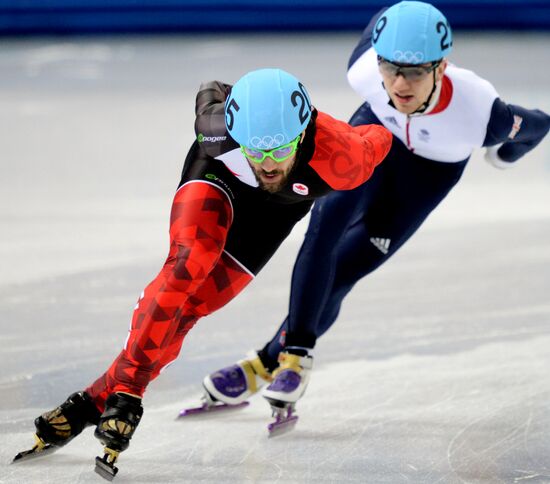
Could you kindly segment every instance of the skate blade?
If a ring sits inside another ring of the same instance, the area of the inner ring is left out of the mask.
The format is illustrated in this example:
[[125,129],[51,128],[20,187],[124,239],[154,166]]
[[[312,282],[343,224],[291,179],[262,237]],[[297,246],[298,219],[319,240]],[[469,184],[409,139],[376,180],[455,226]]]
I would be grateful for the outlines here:
[[34,436],[35,440],[35,445],[29,450],[24,451],[20,452],[13,458],[12,463],[18,463],[26,461],[35,459],[39,457],[43,457],[49,455],[58,450],[59,446],[55,446],[50,444],[47,444],[42,440],[35,434]]
[[118,471],[118,468],[113,465],[107,463],[101,458],[98,455],[96,458],[95,472],[105,479],[112,482]]
[[288,433],[293,430],[298,420],[298,415],[293,415],[288,417],[278,419],[274,422],[268,425],[268,437],[270,438],[280,436]]
[[116,461],[118,456],[118,452],[112,451],[106,451],[103,458],[97,456],[95,462],[95,472],[108,481],[112,481],[118,472],[118,468],[114,465]]
[[268,437],[273,437],[282,435],[287,433],[294,429],[299,416],[294,414],[295,408],[295,404],[271,399],[266,399],[269,401],[272,411],[272,415],[276,420],[268,425]]
[[231,405],[219,402],[215,403],[204,403],[200,406],[187,408],[181,410],[178,415],[177,419],[187,417],[199,415],[208,415],[231,411],[243,408],[249,405],[248,400],[239,404]]
[[29,450],[20,452],[13,458],[12,463],[19,463],[47,456],[55,452],[58,448],[57,446],[47,445],[43,449],[39,450],[34,448]]

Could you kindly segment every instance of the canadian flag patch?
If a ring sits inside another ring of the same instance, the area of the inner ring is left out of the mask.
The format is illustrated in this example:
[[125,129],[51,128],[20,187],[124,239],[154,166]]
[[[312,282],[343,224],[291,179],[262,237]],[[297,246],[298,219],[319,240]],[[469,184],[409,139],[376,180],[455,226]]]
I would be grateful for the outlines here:
[[305,196],[309,194],[309,188],[305,185],[301,183],[294,183],[292,187],[293,191],[298,194],[301,195]]

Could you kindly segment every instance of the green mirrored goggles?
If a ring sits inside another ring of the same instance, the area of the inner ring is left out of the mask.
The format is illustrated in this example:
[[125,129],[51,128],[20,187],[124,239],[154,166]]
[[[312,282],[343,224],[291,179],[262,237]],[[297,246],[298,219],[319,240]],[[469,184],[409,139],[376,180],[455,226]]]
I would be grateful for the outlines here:
[[264,150],[249,148],[241,145],[241,152],[249,159],[253,162],[259,164],[263,162],[267,156],[276,162],[280,163],[286,160],[296,152],[301,135],[298,135],[294,140],[287,144],[283,145],[271,150]]

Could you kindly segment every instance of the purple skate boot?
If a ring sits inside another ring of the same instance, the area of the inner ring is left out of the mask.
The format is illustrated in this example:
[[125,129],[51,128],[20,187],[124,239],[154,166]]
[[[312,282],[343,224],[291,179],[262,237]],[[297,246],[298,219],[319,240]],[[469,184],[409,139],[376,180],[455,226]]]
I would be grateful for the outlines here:
[[271,375],[265,367],[256,352],[251,352],[246,359],[240,360],[235,364],[217,371],[205,377],[203,381],[205,391],[202,406],[183,409],[178,416],[182,417],[214,411],[240,408],[248,405],[247,398],[255,394],[272,379]]
[[268,401],[271,406],[275,421],[268,425],[269,436],[278,435],[292,429],[298,420],[298,416],[294,414],[296,402],[301,398],[307,387],[313,363],[313,357],[309,355],[300,356],[286,351],[280,353],[278,358],[279,366],[273,373],[273,380],[271,384],[263,390],[263,397]]
[[246,359],[241,360],[231,366],[224,368],[209,375],[204,378],[203,383],[204,388],[214,401],[219,401],[229,405],[236,405],[243,402],[252,395],[256,393],[265,385],[272,380],[271,375],[265,367],[256,352],[251,352]]

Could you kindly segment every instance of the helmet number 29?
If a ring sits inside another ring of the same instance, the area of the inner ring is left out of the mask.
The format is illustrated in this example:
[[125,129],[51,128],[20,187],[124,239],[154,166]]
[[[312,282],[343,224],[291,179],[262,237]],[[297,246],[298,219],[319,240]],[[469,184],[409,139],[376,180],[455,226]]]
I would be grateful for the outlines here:
[[300,104],[299,109],[299,119],[301,124],[305,123],[310,113],[311,109],[311,105],[302,83],[298,83],[299,89],[292,92],[291,97],[291,102],[294,107],[298,107],[298,103]]

